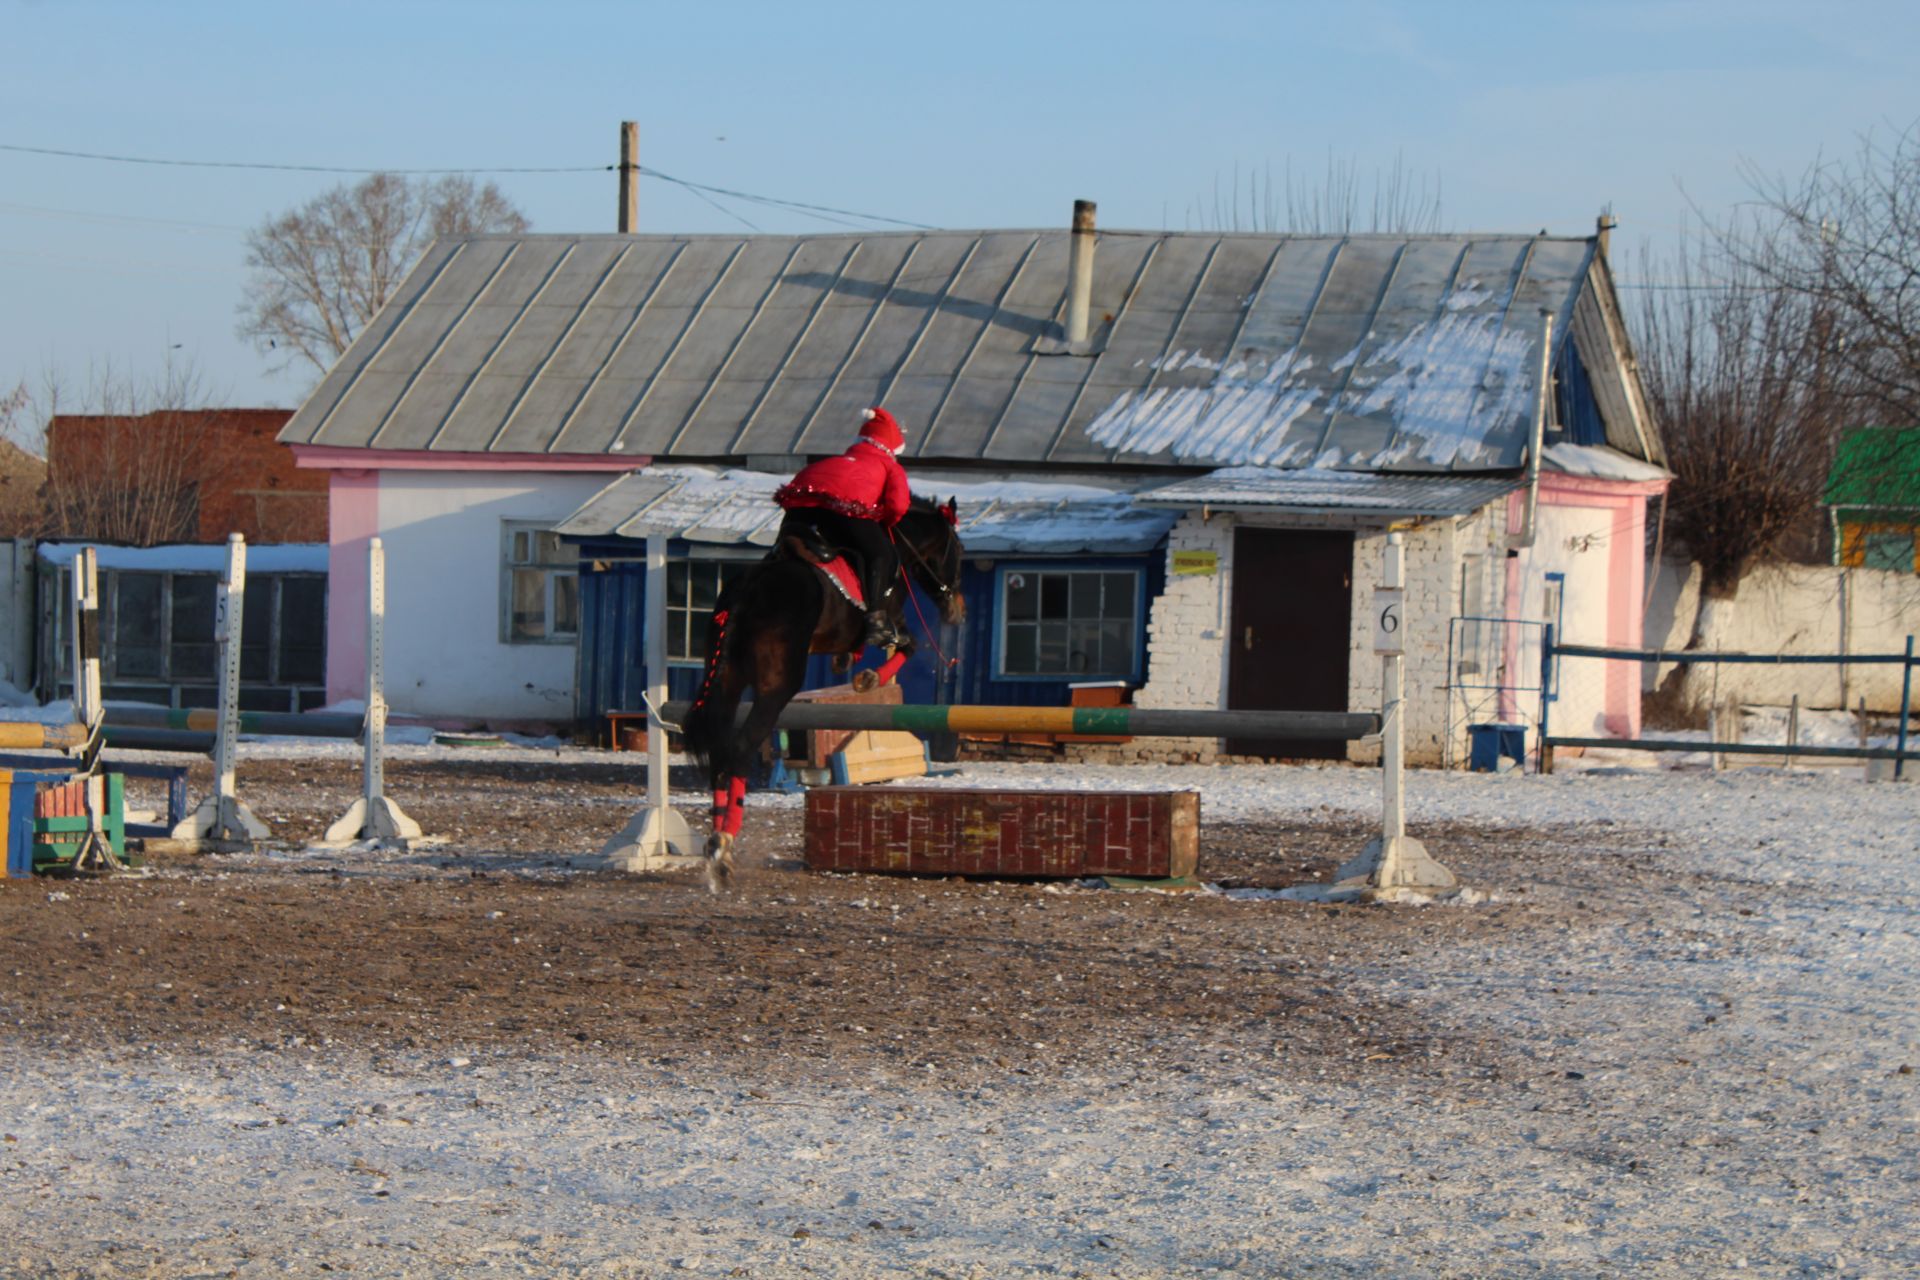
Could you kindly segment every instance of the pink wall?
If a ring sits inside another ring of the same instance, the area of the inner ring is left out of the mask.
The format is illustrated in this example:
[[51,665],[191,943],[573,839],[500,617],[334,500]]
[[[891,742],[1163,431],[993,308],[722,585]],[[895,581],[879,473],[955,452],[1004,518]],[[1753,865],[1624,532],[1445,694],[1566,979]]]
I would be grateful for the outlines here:
[[[1605,647],[1638,648],[1642,645],[1645,602],[1645,526],[1647,497],[1664,491],[1668,482],[1604,480],[1542,471],[1538,502],[1541,507],[1585,507],[1608,512]],[[1638,736],[1641,722],[1641,675],[1638,664],[1622,661],[1604,662],[1604,721],[1606,733],[1627,737]],[[1509,616],[1522,598],[1519,559],[1508,560]],[[1524,515],[1524,491],[1517,491],[1508,498],[1508,526],[1511,533],[1520,531]],[[1555,549],[1536,545],[1529,571],[1542,574],[1555,570]]]
[[329,498],[330,526],[326,695],[329,703],[365,697],[367,672],[366,645],[368,594],[368,551],[370,540],[378,534],[379,472],[368,470],[335,470],[330,475]]

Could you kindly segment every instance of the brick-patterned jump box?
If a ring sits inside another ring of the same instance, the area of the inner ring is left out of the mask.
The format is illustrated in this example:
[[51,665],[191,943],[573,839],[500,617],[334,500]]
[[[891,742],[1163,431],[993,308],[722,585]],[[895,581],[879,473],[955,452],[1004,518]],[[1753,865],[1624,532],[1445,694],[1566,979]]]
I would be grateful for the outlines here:
[[1195,792],[1008,791],[988,789],[825,787],[807,791],[804,844],[806,865],[813,870],[1055,878],[1108,875],[1144,878],[1195,875],[1198,864],[1199,793]]

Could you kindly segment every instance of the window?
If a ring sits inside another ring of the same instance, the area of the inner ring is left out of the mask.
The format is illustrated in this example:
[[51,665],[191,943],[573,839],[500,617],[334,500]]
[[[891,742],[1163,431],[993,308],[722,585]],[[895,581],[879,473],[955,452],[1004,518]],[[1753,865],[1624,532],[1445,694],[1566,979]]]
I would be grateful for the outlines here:
[[539,525],[508,523],[503,526],[503,639],[508,643],[571,643],[577,634],[579,622],[577,556],[557,535]]
[[676,559],[667,564],[667,655],[670,661],[704,662],[708,644],[707,632],[712,611],[722,590],[756,561],[716,559]]
[[[108,698],[190,707],[216,705],[219,674],[214,624],[220,577],[206,572],[119,569],[100,572],[103,691]],[[324,703],[327,578],[319,573],[250,573],[246,584],[241,657],[242,709],[287,711],[307,709]],[[45,602],[53,623],[51,632],[59,692],[72,687],[67,626],[70,571],[63,566]]]
[[1862,563],[1865,568],[1910,573],[1915,571],[1915,538],[1912,531],[1871,531],[1864,534]]
[[1001,573],[1001,625],[999,675],[1011,677],[1104,677],[1132,679],[1137,674],[1138,632],[1137,609],[1141,578],[1139,571],[1008,569]]

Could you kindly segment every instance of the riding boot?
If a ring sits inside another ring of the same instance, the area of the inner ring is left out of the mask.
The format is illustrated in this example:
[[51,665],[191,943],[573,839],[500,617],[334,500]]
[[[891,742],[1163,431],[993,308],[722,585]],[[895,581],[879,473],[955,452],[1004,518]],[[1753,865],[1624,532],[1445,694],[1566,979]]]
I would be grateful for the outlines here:
[[863,643],[878,648],[888,648],[897,643],[899,636],[887,611],[883,605],[868,611],[866,618],[866,629]]

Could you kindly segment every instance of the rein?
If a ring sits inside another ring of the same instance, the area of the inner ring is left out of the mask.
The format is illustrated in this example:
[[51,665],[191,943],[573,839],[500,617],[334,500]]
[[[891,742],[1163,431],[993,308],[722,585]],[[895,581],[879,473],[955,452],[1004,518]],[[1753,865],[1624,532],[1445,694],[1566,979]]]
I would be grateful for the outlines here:
[[[945,654],[938,642],[936,630],[928,623],[913,591],[913,584],[903,562],[898,570],[908,603],[912,606],[929,643],[945,665],[949,667],[956,665],[958,660]],[[897,550],[904,550],[913,556],[934,583],[943,600],[952,595],[954,590],[947,586],[934,571],[927,558],[911,545],[896,538],[890,527],[887,534]]]

